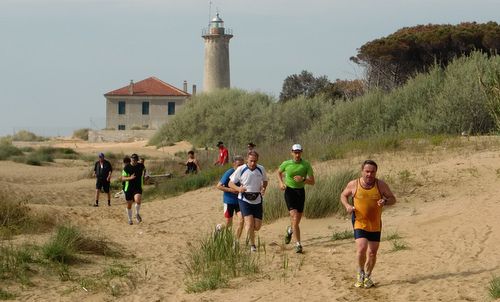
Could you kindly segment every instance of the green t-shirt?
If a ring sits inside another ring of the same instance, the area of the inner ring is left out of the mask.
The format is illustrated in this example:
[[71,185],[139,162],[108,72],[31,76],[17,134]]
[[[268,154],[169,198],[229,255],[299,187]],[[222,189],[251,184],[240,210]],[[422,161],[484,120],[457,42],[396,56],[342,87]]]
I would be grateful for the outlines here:
[[304,181],[296,182],[293,177],[298,175],[304,177],[309,176],[313,176],[313,171],[311,166],[309,162],[303,159],[302,158],[300,162],[296,162],[292,159],[284,161],[279,167],[279,170],[285,174],[284,181],[287,187],[298,189],[296,188],[304,188]]

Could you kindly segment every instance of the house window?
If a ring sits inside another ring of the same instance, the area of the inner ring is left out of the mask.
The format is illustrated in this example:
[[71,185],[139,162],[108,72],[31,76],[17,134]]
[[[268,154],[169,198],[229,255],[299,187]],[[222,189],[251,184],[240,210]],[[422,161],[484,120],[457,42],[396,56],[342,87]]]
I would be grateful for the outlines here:
[[124,115],[126,111],[125,112],[126,105],[125,101],[119,101],[118,104],[118,114],[120,115]]
[[125,125],[118,125],[118,130],[125,130]]
[[142,114],[145,115],[149,115],[149,102],[142,102]]
[[168,102],[168,115],[174,115],[175,113],[175,102]]

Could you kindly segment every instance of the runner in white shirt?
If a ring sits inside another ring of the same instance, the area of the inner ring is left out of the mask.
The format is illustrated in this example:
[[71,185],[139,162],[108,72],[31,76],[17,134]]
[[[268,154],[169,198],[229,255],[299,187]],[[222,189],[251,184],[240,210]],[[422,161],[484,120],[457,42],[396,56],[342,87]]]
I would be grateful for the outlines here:
[[264,167],[257,164],[259,154],[254,151],[249,151],[247,159],[247,164],[238,167],[230,178],[229,186],[239,192],[238,197],[240,210],[243,216],[248,239],[251,245],[251,251],[256,253],[257,249],[255,243],[255,231],[258,231],[262,225],[263,210],[262,205],[262,197],[265,193],[268,183],[268,179]]

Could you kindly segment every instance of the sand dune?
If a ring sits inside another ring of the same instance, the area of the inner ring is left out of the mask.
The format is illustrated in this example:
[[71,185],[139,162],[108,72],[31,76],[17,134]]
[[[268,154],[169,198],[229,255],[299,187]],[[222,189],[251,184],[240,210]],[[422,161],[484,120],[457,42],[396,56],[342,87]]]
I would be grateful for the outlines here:
[[[80,288],[69,290],[75,284],[54,279],[36,278],[36,286],[24,288],[22,293],[9,286],[12,290],[20,293],[19,300],[30,301],[179,301],[355,301],[362,299],[368,301],[488,301],[487,285],[492,276],[500,274],[500,220],[499,151],[491,148],[477,151],[473,147],[451,150],[440,150],[430,153],[389,153],[373,156],[380,163],[379,176],[398,184],[397,196],[400,202],[383,213],[384,233],[398,232],[408,249],[392,252],[392,243],[386,240],[382,241],[377,264],[373,276],[377,286],[369,290],[353,288],[355,249],[353,240],[331,241],[332,233],[351,229],[350,220],[340,216],[321,219],[304,219],[301,227],[305,254],[294,254],[291,246],[283,246],[283,233],[288,222],[286,218],[264,226],[258,235],[266,245],[266,252],[259,253],[262,272],[253,277],[233,279],[227,288],[196,294],[186,294],[183,280],[183,270],[187,252],[193,243],[217,223],[222,222],[221,193],[213,188],[205,188],[172,198],[144,203],[142,208],[143,224],[126,225],[124,202],[114,199],[112,207],[90,208],[83,199],[92,198],[93,180],[79,177],[86,167],[34,167],[8,162],[0,162],[0,184],[22,192],[53,196],[54,202],[32,206],[37,210],[54,211],[71,219],[74,223],[101,234],[122,246],[131,257],[125,260],[137,273],[136,284],[120,284],[126,289],[120,297],[113,297],[107,292],[88,292]],[[317,164],[318,169],[337,169],[359,166],[360,157]],[[411,171],[411,179],[401,180],[400,171]],[[290,262],[285,270],[282,266],[283,256]],[[338,196],[332,196],[332,202],[338,202]],[[44,175],[40,180],[32,175]],[[83,269],[97,269],[94,265]]]

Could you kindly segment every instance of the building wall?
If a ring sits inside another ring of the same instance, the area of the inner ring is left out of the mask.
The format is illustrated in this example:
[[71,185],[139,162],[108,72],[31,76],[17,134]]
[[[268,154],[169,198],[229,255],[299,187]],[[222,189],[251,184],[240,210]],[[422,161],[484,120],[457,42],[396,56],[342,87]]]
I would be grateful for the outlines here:
[[226,88],[230,88],[230,73],[229,50],[229,41],[232,35],[204,35],[205,43],[204,74],[203,88],[206,93],[217,89]]
[[153,130],[127,130],[123,131],[109,130],[90,130],[89,132],[88,141],[93,143],[98,142],[129,142],[141,140],[148,140],[157,132]]
[[[120,125],[125,125],[125,130],[130,130],[133,128],[142,127],[147,125],[147,129],[157,129],[162,125],[167,122],[175,115],[168,115],[168,102],[175,102],[175,114],[177,114],[183,107],[187,97],[162,97],[140,96],[108,96],[106,99],[106,129],[113,129],[118,130]],[[142,102],[149,102],[149,115],[142,115]],[[125,101],[125,114],[122,115],[118,114],[118,105],[120,101]]]

